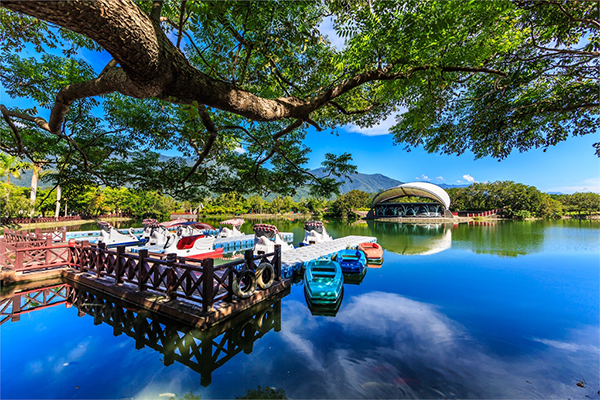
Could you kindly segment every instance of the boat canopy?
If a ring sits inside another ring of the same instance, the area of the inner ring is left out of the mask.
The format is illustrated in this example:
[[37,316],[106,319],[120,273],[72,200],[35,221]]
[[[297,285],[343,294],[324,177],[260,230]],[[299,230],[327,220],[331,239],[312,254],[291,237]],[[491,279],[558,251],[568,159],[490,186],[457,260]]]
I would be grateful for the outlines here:
[[167,221],[160,223],[161,226],[166,227],[172,227],[172,226],[184,223],[191,222],[185,219],[179,218],[178,219],[170,221]]
[[412,196],[428,198],[436,201],[442,204],[448,210],[451,202],[451,201],[449,196],[444,189],[434,184],[426,182],[410,182],[379,192],[372,201],[372,207],[376,205],[399,197]]
[[258,237],[263,236],[268,238],[269,239],[274,239],[279,232],[277,228],[275,226],[267,224],[255,224],[253,227],[254,233],[255,231],[255,236]]
[[113,228],[111,224],[105,221],[98,221],[98,225],[102,231],[103,230],[109,232],[111,228]]
[[322,234],[324,229],[324,224],[320,221],[306,221],[304,225],[305,232],[306,231],[315,231],[320,234]]
[[221,225],[225,225],[240,226],[245,222],[245,220],[240,218],[233,218],[235,219],[231,219],[220,222]]
[[157,220],[155,219],[144,219],[142,223],[142,224],[144,228],[149,227],[158,227],[159,225]]

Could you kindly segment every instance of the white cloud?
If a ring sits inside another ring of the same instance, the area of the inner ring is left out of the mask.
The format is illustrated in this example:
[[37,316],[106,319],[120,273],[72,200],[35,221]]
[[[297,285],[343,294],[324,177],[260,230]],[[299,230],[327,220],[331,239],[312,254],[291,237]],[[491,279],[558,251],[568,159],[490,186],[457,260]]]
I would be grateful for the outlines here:
[[234,149],[235,152],[239,154],[243,154],[247,152],[243,147],[239,146]]
[[390,115],[389,117],[373,126],[368,128],[362,128],[355,125],[346,125],[345,127],[348,131],[353,132],[359,133],[368,136],[377,136],[390,134],[389,130],[396,122],[396,116],[404,112],[405,110],[399,113]]
[[444,182],[445,180],[442,176],[438,176],[437,178],[436,176],[436,181],[440,182]]
[[415,177],[416,181],[417,180],[429,181],[429,177],[424,174],[423,174],[419,177]]
[[471,183],[475,182],[475,180],[471,175],[467,174],[465,175],[463,175],[463,179],[464,179],[469,182]]

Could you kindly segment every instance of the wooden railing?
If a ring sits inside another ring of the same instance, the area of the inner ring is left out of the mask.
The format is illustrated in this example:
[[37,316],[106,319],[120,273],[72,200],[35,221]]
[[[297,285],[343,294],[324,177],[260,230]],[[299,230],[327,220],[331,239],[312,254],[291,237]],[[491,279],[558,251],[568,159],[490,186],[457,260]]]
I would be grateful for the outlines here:
[[110,277],[117,283],[128,283],[136,286],[139,291],[153,290],[164,293],[168,299],[181,298],[202,304],[203,312],[210,311],[215,303],[222,300],[231,301],[233,297],[233,283],[244,269],[254,271],[261,262],[269,262],[274,267],[274,279],[278,282],[281,278],[281,247],[277,244],[275,252],[254,257],[251,250],[246,251],[245,258],[216,266],[213,259],[196,260],[169,254],[165,259],[149,258],[147,250],[142,250],[137,254],[125,253],[125,246],[119,246],[115,249],[108,249],[101,243],[97,248],[85,241],[70,247],[71,255],[68,264],[82,271],[94,274],[98,277]]
[[3,233],[3,237],[10,243],[19,242],[27,242],[31,241],[46,240],[49,236],[53,242],[66,242],[66,229],[63,228],[58,230],[49,231],[43,231],[39,228],[37,228],[33,231],[19,231],[8,229],[4,229]]
[[53,243],[52,235],[46,235],[5,230],[5,236],[0,239],[0,265],[16,272],[23,272],[67,266],[102,277],[112,278],[116,284],[125,283],[135,286],[141,292],[151,290],[164,293],[168,299],[182,298],[194,302],[200,303],[204,312],[210,311],[215,303],[222,300],[231,301],[234,295],[233,284],[243,270],[255,271],[262,262],[268,262],[273,266],[274,280],[278,282],[281,278],[281,246],[275,245],[275,252],[255,257],[251,250],[246,251],[244,258],[216,266],[213,259],[197,260],[169,254],[163,259],[150,257],[147,250],[142,250],[137,254],[125,253],[125,246],[119,246],[115,249],[107,249],[102,242],[97,246],[86,241],[66,243]]

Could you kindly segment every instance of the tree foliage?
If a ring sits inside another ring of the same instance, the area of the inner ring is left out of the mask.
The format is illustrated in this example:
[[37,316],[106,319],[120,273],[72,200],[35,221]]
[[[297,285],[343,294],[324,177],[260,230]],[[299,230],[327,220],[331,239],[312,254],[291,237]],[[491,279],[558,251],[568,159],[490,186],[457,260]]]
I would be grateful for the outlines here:
[[[598,117],[597,67],[600,50],[598,3],[582,1],[367,1],[256,2],[252,1],[122,1],[115,4],[100,0],[59,2],[9,1],[1,2],[0,79],[8,97],[0,106],[0,150],[53,165],[55,184],[74,189],[92,185],[124,186],[165,192],[181,198],[199,199],[210,193],[264,194],[272,191],[283,196],[293,195],[298,187],[311,182],[314,196],[326,196],[339,190],[333,177],[354,173],[350,154],[327,154],[323,163],[328,175],[323,178],[312,176],[305,166],[310,152],[303,142],[309,127],[321,131],[351,123],[367,128],[405,108],[392,130],[397,143],[425,147],[428,151],[455,154],[472,151],[476,157],[492,156],[502,159],[513,151],[552,146],[572,136],[595,133]],[[335,32],[346,41],[342,48],[335,48],[321,29],[326,18],[332,19]],[[182,157],[164,158],[158,153],[176,150]]]
[[535,187],[509,181],[498,181],[491,183],[476,183],[464,188],[452,188],[447,190],[451,200],[451,210],[487,211],[501,208],[503,215],[520,219],[532,216],[543,218],[553,218],[562,216],[562,205],[546,193],[541,192]]

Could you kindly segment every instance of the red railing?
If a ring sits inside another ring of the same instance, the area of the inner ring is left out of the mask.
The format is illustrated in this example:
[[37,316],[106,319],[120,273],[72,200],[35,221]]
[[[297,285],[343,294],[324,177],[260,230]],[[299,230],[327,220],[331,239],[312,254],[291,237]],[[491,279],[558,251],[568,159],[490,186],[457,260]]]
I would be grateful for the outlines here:
[[98,277],[108,277],[114,279],[114,283],[127,283],[136,286],[140,292],[151,290],[164,293],[168,299],[181,298],[202,304],[203,311],[210,310],[215,302],[223,300],[231,301],[234,295],[233,286],[234,280],[241,280],[240,273],[245,270],[256,271],[257,266],[266,261],[273,266],[274,280],[281,280],[281,247],[276,245],[276,252],[254,257],[251,250],[247,251],[244,257],[215,267],[213,259],[195,260],[170,254],[164,259],[150,257],[147,250],[140,250],[139,254],[125,253],[125,246],[119,246],[115,249],[107,249],[104,244],[92,245],[87,241],[71,243],[52,243],[52,235],[41,235],[5,230],[5,236],[0,239],[0,264],[16,272],[23,272],[58,267],[71,266],[81,271],[94,274]]
[[231,301],[233,297],[233,283],[239,276],[242,271],[248,269],[253,271],[263,262],[268,262],[274,267],[274,280],[281,280],[281,247],[276,245],[276,252],[258,256],[254,256],[251,250],[246,252],[245,258],[216,266],[213,259],[195,260],[170,254],[164,259],[160,259],[148,257],[148,250],[142,250],[137,254],[125,253],[125,246],[119,246],[115,249],[107,249],[102,243],[98,248],[85,242],[71,246],[71,255],[68,264],[85,272],[94,273],[98,277],[112,277],[116,283],[127,283],[137,286],[138,291],[152,290],[164,293],[168,299],[184,298],[190,301],[201,303],[204,311],[210,310],[215,302],[223,300]]
[[43,231],[37,228],[33,231],[17,231],[9,229],[4,229],[3,233],[3,237],[10,243],[19,242],[27,242],[32,241],[47,240],[47,238],[51,238],[53,242],[66,242],[66,229],[54,230],[50,232]]

